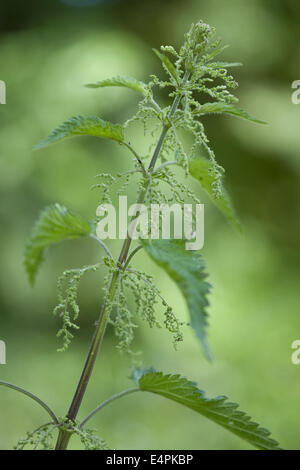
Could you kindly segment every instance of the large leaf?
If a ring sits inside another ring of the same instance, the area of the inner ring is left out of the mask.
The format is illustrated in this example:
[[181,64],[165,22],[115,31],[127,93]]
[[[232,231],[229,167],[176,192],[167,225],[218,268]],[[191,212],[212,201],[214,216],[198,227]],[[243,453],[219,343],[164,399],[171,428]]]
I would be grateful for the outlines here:
[[206,308],[209,304],[207,298],[211,285],[206,281],[205,264],[203,258],[198,252],[185,250],[185,242],[181,240],[158,240],[146,241],[142,241],[147,252],[154,261],[166,271],[179,287],[187,303],[190,315],[192,328],[194,329],[198,338],[201,342],[207,358],[211,359],[211,355],[208,346],[206,338],[207,317]]
[[86,87],[91,88],[111,87],[114,86],[121,87],[125,87],[131,89],[140,93],[145,96],[149,93],[149,89],[146,84],[133,78],[124,76],[118,76],[110,79],[106,79],[93,83],[87,84]]
[[215,68],[224,68],[239,67],[243,65],[242,63],[232,62],[225,62],[217,61],[219,62],[210,63],[209,65],[214,67]]
[[192,177],[199,181],[201,185],[210,197],[214,203],[228,219],[230,222],[240,230],[240,224],[237,218],[231,202],[230,197],[226,190],[222,184],[222,191],[220,196],[216,197],[213,189],[214,177],[209,171],[210,167],[210,163],[207,159],[200,157],[195,157],[189,161],[189,171]]
[[179,82],[177,70],[173,64],[166,55],[156,49],[153,49],[154,53],[158,56],[166,70],[175,80],[177,83]]
[[83,237],[89,235],[91,231],[91,226],[84,219],[70,211],[66,208],[58,204],[55,204],[48,207],[42,212],[34,227],[31,235],[27,243],[25,253],[25,266],[31,285],[34,284],[38,269],[40,266],[44,258],[44,251],[49,246],[67,239],[73,239]]
[[90,117],[86,118],[81,116],[77,116],[66,121],[55,129],[52,132],[47,138],[33,148],[38,149],[44,147],[66,138],[81,135],[88,135],[105,138],[121,142],[124,140],[123,127],[118,124],[113,124],[98,117]]
[[227,401],[227,397],[221,396],[211,399],[207,398],[204,392],[198,388],[196,384],[178,375],[165,375],[152,369],[147,369],[143,371],[134,368],[133,374],[133,378],[141,391],[148,391],[165,397],[183,405],[197,412],[248,442],[257,448],[263,450],[279,450],[279,446],[278,442],[270,438],[270,432],[252,420],[247,414],[242,411],[238,410],[238,404]]
[[213,102],[211,103],[206,103],[201,106],[199,110],[197,108],[197,114],[218,114],[223,113],[232,115],[241,118],[260,124],[268,124],[264,121],[259,120],[252,116],[245,111],[233,104],[229,104],[222,102]]

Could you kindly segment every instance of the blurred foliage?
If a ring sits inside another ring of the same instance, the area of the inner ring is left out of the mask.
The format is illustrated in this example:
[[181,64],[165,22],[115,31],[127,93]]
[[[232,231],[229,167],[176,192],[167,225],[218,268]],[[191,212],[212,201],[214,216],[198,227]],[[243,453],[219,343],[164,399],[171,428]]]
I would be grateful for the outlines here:
[[[126,151],[111,143],[93,139],[73,140],[35,153],[31,149],[56,126],[74,114],[97,115],[114,122],[123,121],[131,115],[137,103],[136,95],[124,89],[88,90],[81,85],[120,74],[146,79],[150,73],[159,71],[159,62],[150,49],[168,43],[178,46],[190,23],[200,18],[216,27],[219,34],[232,47],[224,52],[224,59],[244,62],[244,67],[234,72],[240,84],[239,95],[242,107],[259,118],[270,122],[267,128],[224,117],[206,117],[207,130],[219,161],[227,168],[227,184],[244,227],[242,236],[230,228],[201,192],[206,208],[206,243],[204,251],[213,288],[210,312],[210,336],[215,358],[213,365],[207,363],[192,332],[186,331],[184,344],[174,353],[167,333],[140,328],[136,342],[144,350],[143,363],[165,371],[177,372],[197,381],[211,395],[226,394],[269,428],[284,447],[298,449],[299,369],[291,364],[291,344],[300,334],[299,301],[300,222],[299,107],[291,104],[291,82],[297,78],[300,49],[298,38],[300,10],[296,0],[231,0],[141,1],[137,0],[101,1],[6,2],[0,4],[0,33],[1,79],[7,83],[7,105],[0,107],[0,161],[1,221],[0,338],[7,342],[7,366],[1,366],[1,379],[17,383],[42,396],[62,415],[66,412],[83,364],[101,300],[102,273],[86,276],[81,289],[81,329],[67,354],[58,355],[55,334],[59,321],[50,315],[56,300],[56,278],[64,269],[73,268],[98,260],[99,250],[91,241],[80,240],[65,243],[51,250],[51,257],[44,265],[35,289],[28,286],[23,267],[24,244],[33,223],[44,206],[58,202],[90,218],[94,215],[99,195],[90,189],[98,172],[118,172],[127,168],[130,161]],[[129,397],[105,409],[92,423],[112,448],[246,449],[246,444],[189,411],[160,397]],[[116,341],[109,329],[81,414],[90,411],[98,402],[128,385],[129,360],[113,349]],[[1,389],[0,449],[10,448],[26,433],[44,422],[43,412],[14,392]],[[137,255],[137,266],[153,273],[161,290],[182,317],[186,319],[187,309],[180,294],[170,280],[144,255]],[[138,128],[132,137],[138,146],[144,145],[143,135]],[[116,242],[109,246],[116,254],[120,245]],[[151,408],[155,402],[157,414]]]

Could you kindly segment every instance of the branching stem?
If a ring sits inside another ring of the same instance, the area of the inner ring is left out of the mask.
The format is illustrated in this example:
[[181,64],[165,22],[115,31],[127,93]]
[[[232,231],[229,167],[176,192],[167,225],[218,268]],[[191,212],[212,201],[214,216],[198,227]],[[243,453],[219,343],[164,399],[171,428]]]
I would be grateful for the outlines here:
[[93,239],[96,240],[105,251],[109,258],[114,259],[113,256],[105,243],[95,235],[93,234],[88,235]]

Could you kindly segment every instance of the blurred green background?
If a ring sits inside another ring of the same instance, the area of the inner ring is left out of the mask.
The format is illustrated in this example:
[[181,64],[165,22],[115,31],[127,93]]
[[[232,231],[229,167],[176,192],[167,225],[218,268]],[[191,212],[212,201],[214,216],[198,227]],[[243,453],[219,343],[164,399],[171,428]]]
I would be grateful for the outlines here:
[[[270,124],[262,127],[232,118],[218,117],[206,119],[207,131],[219,161],[227,169],[227,184],[244,227],[242,236],[235,232],[208,201],[206,207],[206,242],[204,252],[214,290],[211,298],[209,339],[215,358],[212,365],[206,361],[192,332],[185,331],[185,341],[175,353],[169,335],[162,330],[151,330],[145,325],[137,331],[136,348],[144,351],[141,359],[144,365],[188,376],[211,396],[226,394],[271,431],[284,448],[299,449],[300,367],[291,364],[291,343],[300,337],[299,298],[300,169],[299,146],[299,107],[291,102],[291,82],[300,78],[299,3],[292,0],[184,0],[54,1],[42,2],[35,0],[21,2],[5,0],[0,5],[0,35],[1,79],[7,83],[7,104],[0,107],[1,260],[0,301],[0,338],[7,343],[7,365],[0,366],[0,379],[18,384],[38,394],[62,416],[66,412],[79,377],[102,298],[102,273],[87,276],[80,290],[81,328],[66,354],[57,353],[58,342],[55,336],[60,323],[51,313],[56,303],[56,278],[63,270],[96,261],[100,250],[90,241],[73,241],[53,248],[41,271],[35,289],[29,287],[23,267],[24,243],[40,210],[47,204],[59,202],[91,219],[98,204],[99,194],[90,190],[97,172],[119,172],[132,164],[130,155],[118,146],[98,139],[74,139],[36,153],[31,147],[64,120],[74,115],[97,115],[114,122],[122,122],[133,114],[138,100],[135,94],[123,89],[87,90],[83,84],[119,74],[146,80],[152,72],[160,73],[160,65],[150,48],[164,44],[180,45],[185,31],[200,18],[216,27],[224,42],[232,46],[224,52],[224,59],[243,62],[244,67],[234,71],[240,85],[237,91],[242,107]],[[104,410],[90,422],[113,449],[248,449],[247,444],[187,409],[159,397],[143,394],[128,397]],[[113,349],[117,341],[109,329],[79,416],[83,417],[99,402],[129,386],[130,360]],[[16,392],[0,389],[0,449],[9,449],[30,430],[47,421],[44,411]],[[183,319],[187,314],[184,301],[170,280],[143,255],[138,254],[137,265],[154,274],[157,284]],[[141,133],[132,136],[138,146],[143,144]],[[117,255],[119,243],[110,243],[110,248]],[[198,187],[199,196],[206,200]]]

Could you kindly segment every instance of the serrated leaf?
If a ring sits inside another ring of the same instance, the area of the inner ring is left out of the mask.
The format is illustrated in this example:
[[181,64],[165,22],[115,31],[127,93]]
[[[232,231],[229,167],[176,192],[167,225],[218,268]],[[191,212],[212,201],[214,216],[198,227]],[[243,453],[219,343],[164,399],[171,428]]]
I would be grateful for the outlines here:
[[42,212],[33,229],[30,237],[27,243],[25,251],[25,266],[31,285],[34,284],[38,269],[40,266],[44,258],[44,251],[49,246],[67,239],[73,239],[83,237],[89,235],[91,231],[91,226],[81,217],[70,211],[66,207],[56,204],[48,207]]
[[216,197],[213,189],[214,177],[209,171],[210,167],[210,163],[207,159],[200,157],[194,157],[189,162],[189,172],[192,177],[199,181],[201,185],[206,192],[210,197],[213,202],[232,224],[239,230],[241,230],[241,227],[236,215],[230,199],[230,196],[222,184],[222,192],[220,196]]
[[176,68],[166,55],[156,49],[153,49],[154,52],[158,57],[161,61],[165,68],[175,80],[178,84],[179,83],[178,74]]
[[150,241],[144,240],[143,244],[147,252],[156,263],[163,268],[178,286],[186,300],[191,320],[191,325],[195,332],[203,347],[204,352],[208,359],[212,359],[206,339],[207,315],[206,309],[209,304],[207,297],[210,290],[210,283],[206,282],[205,263],[201,255],[194,251],[186,250],[184,241],[180,240],[154,240]]
[[245,413],[238,409],[238,404],[229,402],[226,396],[221,396],[211,399],[207,398],[204,392],[198,388],[196,384],[178,375],[164,374],[151,369],[142,370],[136,369],[134,372],[133,377],[140,390],[155,393],[185,406],[197,412],[243,439],[260,450],[279,450],[279,443],[270,437],[270,432],[255,422]]
[[146,84],[133,78],[124,76],[118,76],[110,79],[106,79],[93,83],[85,85],[86,87],[91,88],[111,87],[114,86],[121,87],[125,87],[131,89],[140,93],[145,96],[149,93],[149,89]]
[[98,117],[90,117],[86,118],[81,116],[77,116],[66,121],[55,129],[53,131],[47,138],[34,147],[34,149],[39,149],[66,138],[82,135],[88,135],[110,139],[119,142],[123,142],[124,138],[123,127],[118,124],[113,124]]
[[211,103],[206,103],[201,106],[199,110],[197,108],[197,114],[201,115],[204,114],[219,114],[223,113],[228,114],[260,124],[268,124],[264,121],[259,120],[252,116],[245,111],[233,104],[229,104],[222,102],[213,102]]

